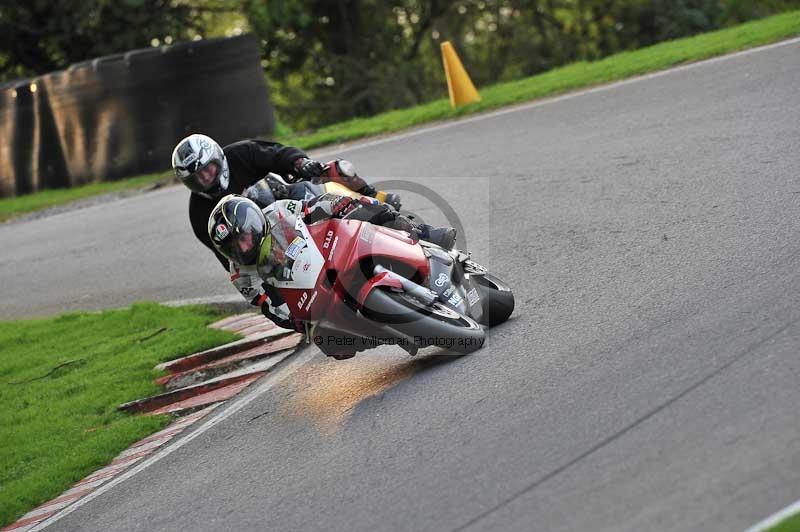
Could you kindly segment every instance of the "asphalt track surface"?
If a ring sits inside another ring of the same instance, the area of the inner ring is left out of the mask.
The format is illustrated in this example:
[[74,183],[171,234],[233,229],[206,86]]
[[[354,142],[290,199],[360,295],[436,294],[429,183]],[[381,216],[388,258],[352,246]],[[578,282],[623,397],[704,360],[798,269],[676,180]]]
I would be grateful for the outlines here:
[[[367,175],[384,175],[426,183],[458,210],[473,254],[514,287],[518,305],[512,320],[490,332],[486,347],[472,356],[454,357],[428,350],[413,359],[388,346],[340,363],[310,352],[280,380],[191,441],[52,524],[47,530],[194,530],[614,530],[742,530],[797,499],[800,492],[800,242],[800,44],[795,42],[557,101],[341,152]],[[3,317],[121,304],[143,297],[165,300],[225,293],[223,271],[189,238],[184,190],[170,189],[114,203],[0,228],[2,258]],[[405,203],[434,220],[436,209],[411,193]]]

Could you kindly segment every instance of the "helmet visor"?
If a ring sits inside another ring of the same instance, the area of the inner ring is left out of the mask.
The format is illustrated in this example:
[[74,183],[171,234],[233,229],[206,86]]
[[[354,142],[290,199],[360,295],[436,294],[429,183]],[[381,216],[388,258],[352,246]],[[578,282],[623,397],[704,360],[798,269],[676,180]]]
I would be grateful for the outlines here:
[[202,166],[190,165],[194,168],[187,168],[191,173],[183,180],[187,187],[196,192],[207,192],[218,187],[221,170],[221,166],[218,161],[212,160]]
[[231,229],[230,234],[221,242],[220,251],[236,263],[244,265],[250,265],[255,264],[259,254],[259,250],[265,236],[266,224],[263,214],[253,203],[246,201],[227,202],[223,208],[223,214]]

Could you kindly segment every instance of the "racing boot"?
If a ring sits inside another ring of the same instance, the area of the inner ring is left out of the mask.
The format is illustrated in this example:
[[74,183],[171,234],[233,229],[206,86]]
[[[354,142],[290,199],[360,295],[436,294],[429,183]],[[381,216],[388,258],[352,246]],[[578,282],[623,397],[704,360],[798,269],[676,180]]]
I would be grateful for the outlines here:
[[456,239],[456,230],[451,227],[441,227],[437,228],[427,224],[415,224],[413,235],[420,239],[428,241],[441,247],[446,250],[450,250],[454,247]]
[[454,246],[456,238],[456,229],[449,227],[443,227],[437,228],[428,224],[418,223],[403,214],[384,212],[386,218],[381,219],[376,215],[372,221],[393,229],[398,229],[408,232],[413,239],[418,240],[422,239],[437,245],[446,250],[451,250]]

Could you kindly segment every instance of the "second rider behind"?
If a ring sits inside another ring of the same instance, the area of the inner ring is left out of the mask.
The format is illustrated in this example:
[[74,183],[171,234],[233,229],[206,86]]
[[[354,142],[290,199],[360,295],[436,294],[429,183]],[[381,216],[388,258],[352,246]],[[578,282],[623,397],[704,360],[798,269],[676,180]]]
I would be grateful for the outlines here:
[[[181,140],[176,146],[172,155],[172,166],[176,175],[191,191],[189,206],[190,221],[195,235],[207,247],[213,251],[224,268],[228,270],[228,260],[215,249],[207,233],[208,218],[218,201],[228,194],[241,194],[255,200],[262,208],[276,199],[302,199],[306,186],[299,184],[286,186],[276,180],[264,180],[268,173],[278,174],[289,183],[304,180],[310,181],[317,179],[323,174],[324,168],[320,162],[308,158],[305,152],[298,148],[260,140],[242,140],[221,148],[219,144],[206,135],[194,134]],[[361,194],[374,197],[378,191],[356,176],[352,179],[343,178],[342,184]],[[292,194],[294,188],[298,189],[302,197],[297,198]]]

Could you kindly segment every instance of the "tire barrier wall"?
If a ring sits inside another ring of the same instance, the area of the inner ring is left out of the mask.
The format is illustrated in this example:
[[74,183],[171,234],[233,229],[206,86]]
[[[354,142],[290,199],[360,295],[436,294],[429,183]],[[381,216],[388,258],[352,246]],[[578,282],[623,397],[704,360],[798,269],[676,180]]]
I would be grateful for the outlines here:
[[178,140],[196,131],[207,134],[223,145],[246,137],[272,134],[274,120],[261,67],[258,42],[250,35],[232,38],[205,40],[158,48],[142,49],[75,64],[64,70],[32,79],[0,85],[0,197],[9,197],[48,188],[69,187],[102,180],[111,180],[164,170],[169,167],[171,153]]

